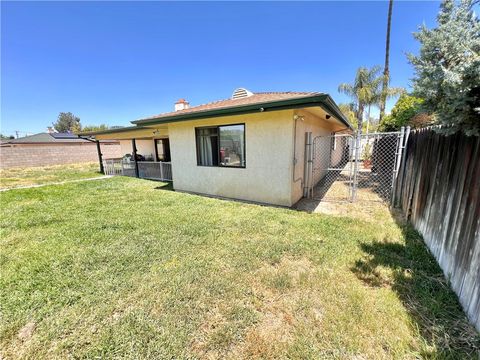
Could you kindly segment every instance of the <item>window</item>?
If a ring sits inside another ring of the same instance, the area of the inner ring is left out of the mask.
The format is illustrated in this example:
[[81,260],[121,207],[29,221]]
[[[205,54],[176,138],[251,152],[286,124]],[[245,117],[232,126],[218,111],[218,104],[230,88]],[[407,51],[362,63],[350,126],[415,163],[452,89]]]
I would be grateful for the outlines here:
[[214,127],[196,128],[197,163],[200,166],[245,167],[245,124],[236,124]]

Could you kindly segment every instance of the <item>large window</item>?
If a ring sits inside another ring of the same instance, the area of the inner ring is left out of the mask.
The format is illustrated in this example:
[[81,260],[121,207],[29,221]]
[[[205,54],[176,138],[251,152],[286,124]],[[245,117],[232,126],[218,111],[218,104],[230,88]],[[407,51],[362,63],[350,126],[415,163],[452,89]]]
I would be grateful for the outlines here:
[[243,124],[196,128],[197,163],[199,166],[213,166],[236,167],[245,167],[245,125]]

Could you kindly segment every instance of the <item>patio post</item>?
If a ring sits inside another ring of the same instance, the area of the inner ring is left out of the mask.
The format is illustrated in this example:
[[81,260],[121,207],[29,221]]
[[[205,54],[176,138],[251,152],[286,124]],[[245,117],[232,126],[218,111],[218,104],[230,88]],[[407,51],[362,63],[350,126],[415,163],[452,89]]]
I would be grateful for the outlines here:
[[136,143],[135,139],[132,139],[132,153],[134,160],[135,171],[135,175],[138,179],[139,175],[137,159],[137,152]]
[[159,161],[159,157],[157,143],[157,139],[153,139],[154,145],[155,157],[155,161],[157,162]]
[[102,155],[101,150],[100,144],[99,140],[96,140],[96,144],[98,156],[99,161],[100,171],[103,174],[105,174],[103,163]]

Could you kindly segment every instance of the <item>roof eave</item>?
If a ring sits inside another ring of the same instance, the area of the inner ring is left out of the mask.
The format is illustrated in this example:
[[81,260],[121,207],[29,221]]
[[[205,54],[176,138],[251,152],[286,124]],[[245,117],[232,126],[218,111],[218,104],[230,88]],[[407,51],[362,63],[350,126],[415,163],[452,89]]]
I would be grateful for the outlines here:
[[127,126],[129,127],[124,127],[112,129],[95,131],[85,132],[80,132],[75,134],[79,137],[92,136],[105,134],[118,133],[132,131],[141,129],[145,129],[144,128],[143,126]]
[[217,109],[201,111],[155,118],[137,120],[130,123],[134,124],[147,126],[159,124],[192,120],[232,115],[238,115],[257,112],[275,111],[282,110],[308,107],[319,106],[321,107],[349,128],[352,129],[352,127],[336,105],[331,97],[327,94],[319,94],[311,96],[288,99],[284,100],[252,104],[233,107],[228,107]]

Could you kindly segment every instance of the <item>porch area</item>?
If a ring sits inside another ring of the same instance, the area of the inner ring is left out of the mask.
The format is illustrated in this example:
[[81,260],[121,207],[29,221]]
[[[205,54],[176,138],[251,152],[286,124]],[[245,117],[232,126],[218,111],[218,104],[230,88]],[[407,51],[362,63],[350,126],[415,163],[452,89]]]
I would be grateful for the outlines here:
[[104,171],[105,175],[115,175],[135,177],[161,181],[173,181],[171,166],[171,162],[159,161],[134,161],[124,158],[118,158],[114,159],[105,159],[103,162]]
[[173,181],[170,154],[170,145],[168,137],[155,138],[143,136],[139,137],[127,139],[120,139],[120,144],[123,158],[112,158],[103,160],[103,167],[105,175],[117,175],[135,177],[154,180],[165,181]]

